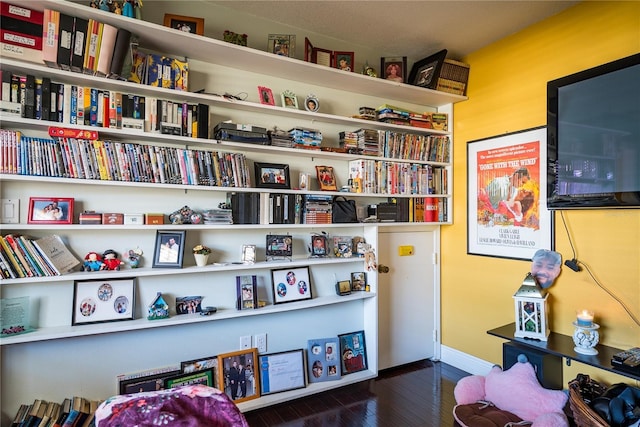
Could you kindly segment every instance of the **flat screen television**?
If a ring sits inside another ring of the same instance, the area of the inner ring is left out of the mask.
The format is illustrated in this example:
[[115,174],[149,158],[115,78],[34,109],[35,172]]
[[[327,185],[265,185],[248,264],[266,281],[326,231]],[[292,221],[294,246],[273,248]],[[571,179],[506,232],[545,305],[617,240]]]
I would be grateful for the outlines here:
[[547,149],[548,157],[547,204],[549,209],[630,208],[640,208],[640,53],[554,80],[547,83]]

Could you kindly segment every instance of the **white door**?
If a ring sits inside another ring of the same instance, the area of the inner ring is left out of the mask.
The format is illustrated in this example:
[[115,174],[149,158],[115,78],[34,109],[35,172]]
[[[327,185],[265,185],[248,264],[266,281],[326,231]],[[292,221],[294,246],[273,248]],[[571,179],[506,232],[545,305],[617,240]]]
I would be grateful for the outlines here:
[[[439,229],[432,231],[409,231],[405,232],[391,231],[380,231],[378,245],[379,256],[378,265],[390,268],[386,274],[380,270],[378,275],[379,333],[379,369],[389,368],[435,356],[434,334],[436,314],[439,314],[439,293],[435,285],[439,278],[436,253],[439,249]],[[412,254],[401,256],[398,250],[402,247],[412,247]]]

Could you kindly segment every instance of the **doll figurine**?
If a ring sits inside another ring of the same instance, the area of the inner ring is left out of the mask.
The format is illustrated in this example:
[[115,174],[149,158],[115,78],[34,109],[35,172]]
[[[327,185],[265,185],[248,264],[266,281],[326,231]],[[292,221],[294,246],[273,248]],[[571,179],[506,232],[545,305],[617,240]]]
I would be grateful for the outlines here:
[[131,17],[129,18],[134,18],[134,0],[125,0],[123,5],[122,14],[124,16]]
[[98,271],[103,270],[106,268],[104,263],[103,263],[101,255],[95,252],[89,252],[84,259],[84,263],[83,267],[84,271]]
[[107,249],[103,254],[103,261],[106,270],[119,270],[124,263],[118,258],[118,254],[112,249]]

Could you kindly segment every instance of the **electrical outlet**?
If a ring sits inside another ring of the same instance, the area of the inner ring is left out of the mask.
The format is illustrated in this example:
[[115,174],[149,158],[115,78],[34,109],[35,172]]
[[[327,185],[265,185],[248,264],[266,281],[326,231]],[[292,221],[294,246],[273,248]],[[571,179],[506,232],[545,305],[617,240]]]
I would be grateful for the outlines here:
[[241,336],[240,339],[240,350],[252,348],[251,347],[251,336]]
[[267,351],[267,340],[266,333],[262,333],[260,334],[256,334],[255,337],[255,347],[257,348],[259,353],[266,353]]

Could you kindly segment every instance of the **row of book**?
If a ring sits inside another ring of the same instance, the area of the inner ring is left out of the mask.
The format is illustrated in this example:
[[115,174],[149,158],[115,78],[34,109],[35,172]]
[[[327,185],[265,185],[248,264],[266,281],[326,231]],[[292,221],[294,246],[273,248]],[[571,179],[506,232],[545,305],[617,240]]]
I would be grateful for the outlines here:
[[399,198],[394,200],[397,206],[396,222],[448,222],[448,206],[446,198],[420,197],[413,198]]
[[30,277],[41,277],[56,276],[67,273],[80,264],[80,261],[71,254],[60,237],[56,235],[50,235],[34,240],[22,235],[8,234],[0,237],[0,270],[3,278],[12,279]]
[[448,194],[448,172],[446,168],[424,164],[414,164],[389,161],[363,159],[349,160],[349,179],[351,183],[351,187],[355,192],[373,194]]
[[258,193],[231,193],[230,197],[234,224],[332,224],[332,204],[333,196],[329,195],[315,194],[304,195],[300,194]]
[[136,182],[232,187],[250,187],[252,179],[246,156],[242,153],[234,153],[155,146],[124,142],[104,140],[92,140],[76,138],[43,138],[27,137],[20,132],[2,129],[0,133],[0,173],[67,178]]
[[449,136],[432,135],[418,135],[392,131],[380,131],[379,146],[379,153],[382,157],[421,161],[428,161],[448,163],[450,160],[450,140]]
[[0,108],[3,112],[31,119],[51,121],[66,124],[76,124],[108,128],[121,128],[199,138],[208,138],[209,114],[209,106],[205,104],[194,104],[94,88],[85,86],[57,83],[46,77],[39,77],[28,74],[13,74],[5,70],[0,70],[2,77],[2,85],[0,89]]
[[12,427],[91,427],[95,426],[94,414],[98,407],[102,402],[101,400],[93,400],[77,396],[70,398],[65,398],[61,403],[39,399],[34,400],[32,404],[22,404],[19,408],[11,424]]

